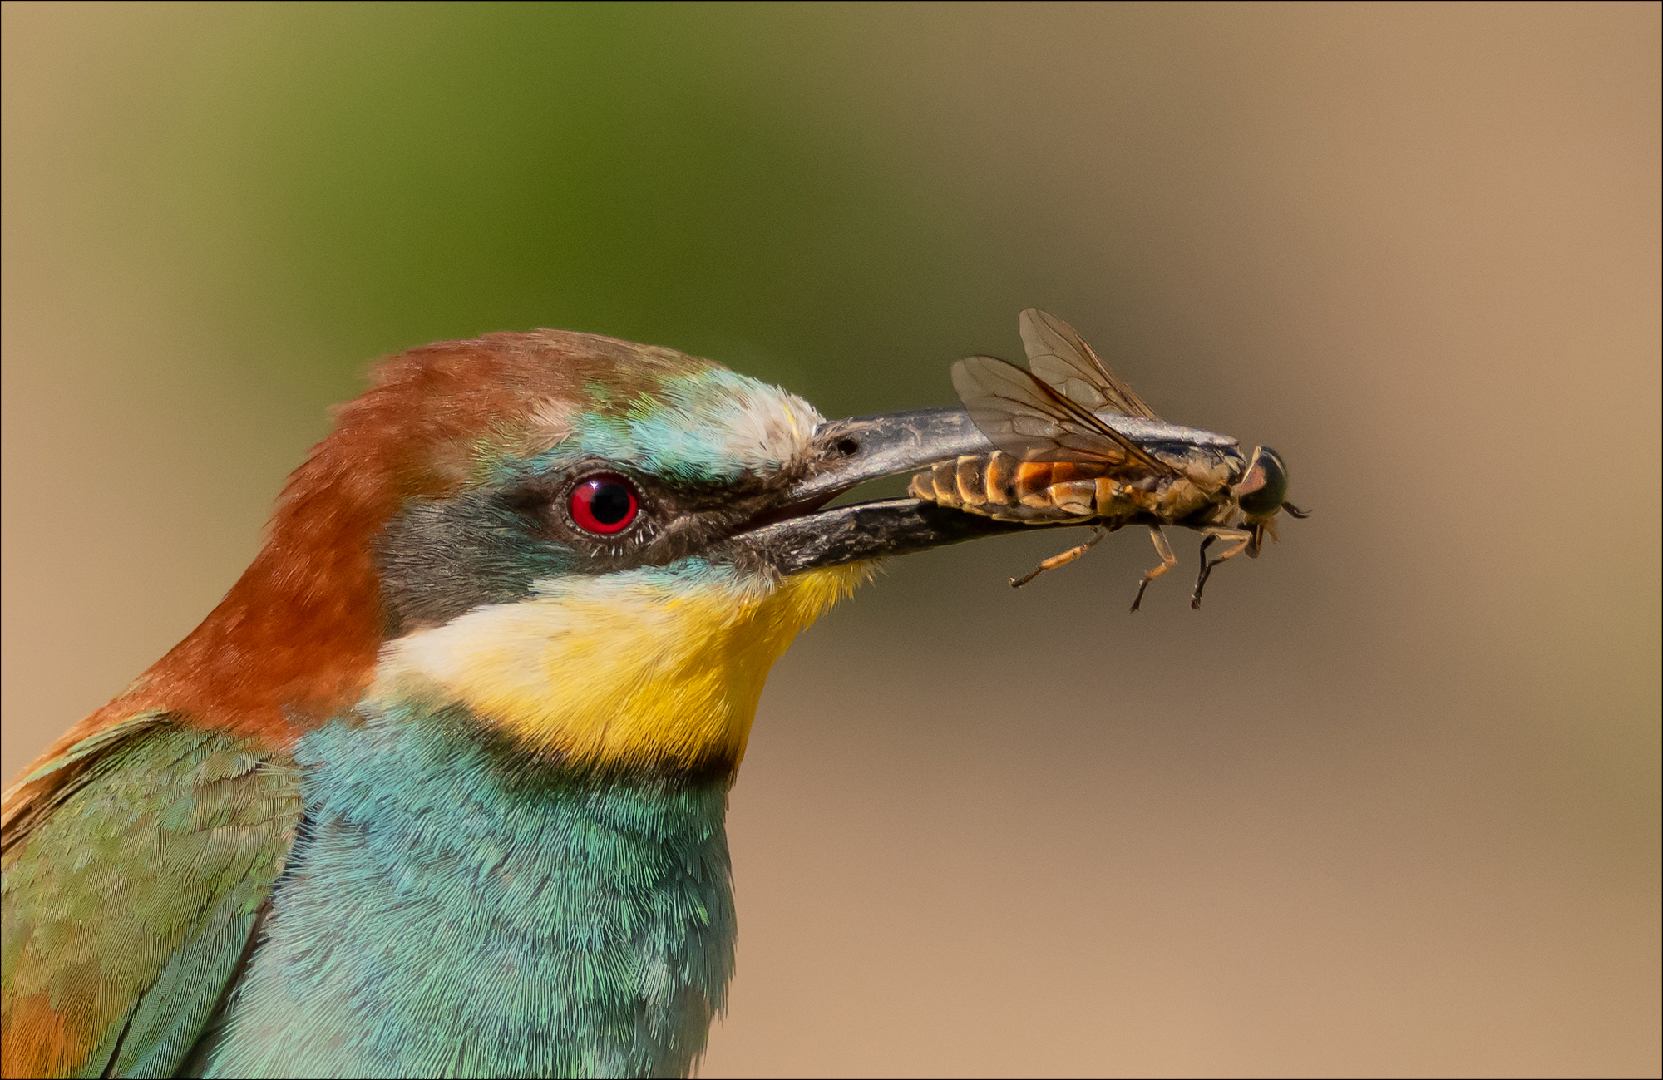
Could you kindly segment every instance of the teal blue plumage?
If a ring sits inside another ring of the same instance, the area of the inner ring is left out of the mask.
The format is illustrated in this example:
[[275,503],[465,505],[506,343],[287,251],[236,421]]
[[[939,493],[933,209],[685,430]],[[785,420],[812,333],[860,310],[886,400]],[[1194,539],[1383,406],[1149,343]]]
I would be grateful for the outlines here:
[[289,869],[276,889],[267,939],[232,1001],[206,1069],[209,1076],[632,1076],[685,1074],[704,1048],[709,1020],[720,1009],[733,965],[735,926],[723,819],[728,785],[722,778],[604,776],[537,763],[482,735],[478,724],[452,711],[421,713],[402,709],[320,728],[297,745],[308,817]]

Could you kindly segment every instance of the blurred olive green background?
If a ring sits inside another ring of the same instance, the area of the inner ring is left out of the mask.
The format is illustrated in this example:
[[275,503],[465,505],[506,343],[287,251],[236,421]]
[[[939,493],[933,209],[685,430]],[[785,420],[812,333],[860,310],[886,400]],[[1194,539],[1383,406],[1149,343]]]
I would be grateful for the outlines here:
[[953,1074],[1657,1075],[1659,1055],[1659,7],[1655,5],[938,7],[60,6],[4,5],[4,768],[8,776],[190,630],[250,560],[272,496],[374,357],[436,339],[545,326],[600,332],[706,355],[804,394],[830,416],[952,401],[946,364],[971,351],[1017,356],[1016,311],[1037,304],[1070,320],[1165,417],[1273,444],[1292,462],[1294,500],[1316,512],[1258,560],[1225,566],[1192,613],[1193,536],[1135,618],[1124,610],[1153,550],[1129,531],[1019,593],[1004,584],[1065,539],[1027,536],[914,557],[808,633],[775,670],[731,807],[741,927],[739,973],[704,1075]]

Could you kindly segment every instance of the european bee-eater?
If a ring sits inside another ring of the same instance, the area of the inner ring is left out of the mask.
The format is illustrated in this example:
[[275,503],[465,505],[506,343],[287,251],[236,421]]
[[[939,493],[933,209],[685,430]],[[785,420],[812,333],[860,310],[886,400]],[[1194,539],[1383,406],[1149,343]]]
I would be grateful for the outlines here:
[[823,508],[858,482],[989,448],[963,413],[942,410],[827,423],[802,399],[702,359],[607,338],[545,330],[433,345],[389,359],[286,483],[260,554],[204,622],[113,701],[70,729],[5,793],[3,1064],[7,1076],[615,1076],[687,1074],[698,1060],[734,967],[735,924],[723,814],[767,672],[795,635],[865,578],[872,559],[1022,527],[912,499]]

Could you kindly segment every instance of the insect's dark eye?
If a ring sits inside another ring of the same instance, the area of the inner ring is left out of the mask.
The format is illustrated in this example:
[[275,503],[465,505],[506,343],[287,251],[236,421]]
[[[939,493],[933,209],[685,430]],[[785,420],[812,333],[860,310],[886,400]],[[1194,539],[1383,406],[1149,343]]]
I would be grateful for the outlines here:
[[573,490],[569,498],[569,510],[575,525],[587,532],[602,535],[616,534],[629,527],[639,514],[639,501],[634,487],[627,479],[616,474],[602,473],[585,478]]
[[1278,454],[1268,447],[1261,447],[1255,453],[1246,477],[1238,489],[1240,508],[1251,517],[1273,515],[1280,507],[1289,488],[1286,468]]

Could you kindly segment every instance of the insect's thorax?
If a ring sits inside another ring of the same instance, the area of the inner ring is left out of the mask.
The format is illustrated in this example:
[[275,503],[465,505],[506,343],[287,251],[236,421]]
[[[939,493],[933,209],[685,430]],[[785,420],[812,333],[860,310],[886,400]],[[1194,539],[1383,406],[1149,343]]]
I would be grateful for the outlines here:
[[1228,498],[1228,489],[1240,482],[1247,470],[1247,462],[1236,446],[1207,446],[1179,443],[1175,444],[1157,444],[1145,447],[1153,456],[1177,469],[1182,474],[1183,480],[1174,482],[1180,484],[1186,481],[1212,496]]

